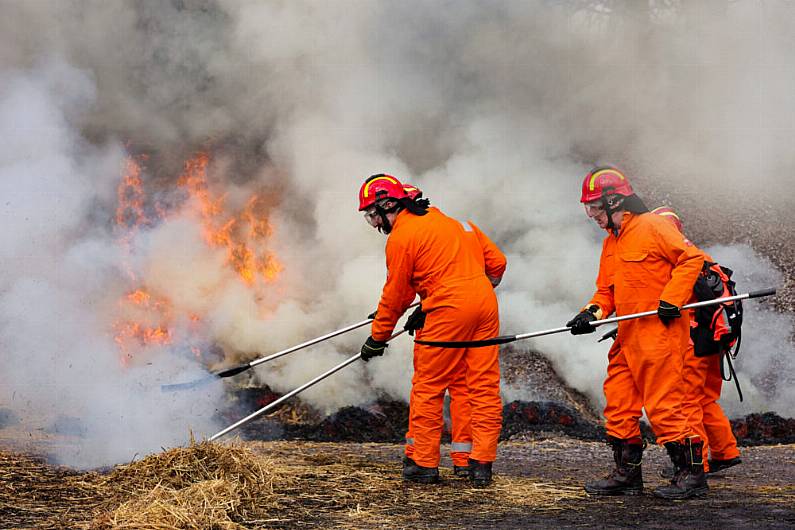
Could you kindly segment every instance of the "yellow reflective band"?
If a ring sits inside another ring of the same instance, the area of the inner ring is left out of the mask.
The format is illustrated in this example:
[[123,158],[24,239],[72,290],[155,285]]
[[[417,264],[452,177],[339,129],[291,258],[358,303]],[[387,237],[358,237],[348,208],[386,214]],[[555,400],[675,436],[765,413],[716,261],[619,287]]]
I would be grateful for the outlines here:
[[397,180],[393,178],[386,176],[382,176],[384,177],[379,177],[374,179],[367,183],[364,190],[363,195],[365,198],[369,196],[369,190],[370,186],[380,180],[386,180],[394,184],[399,184]]
[[622,173],[612,168],[608,168],[596,172],[592,175],[589,181],[589,190],[594,192],[595,186],[595,179],[602,174],[606,172],[614,172],[622,180],[626,180]]

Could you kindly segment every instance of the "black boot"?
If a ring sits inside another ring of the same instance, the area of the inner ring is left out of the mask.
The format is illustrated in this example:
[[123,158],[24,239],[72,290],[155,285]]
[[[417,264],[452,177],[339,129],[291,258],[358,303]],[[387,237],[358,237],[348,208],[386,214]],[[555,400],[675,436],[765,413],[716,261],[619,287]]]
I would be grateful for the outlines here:
[[741,457],[734,457],[736,458],[722,460],[718,459],[713,459],[709,460],[709,470],[707,474],[717,473],[734,466],[742,463]]
[[642,471],[641,464],[642,456],[645,445],[640,438],[633,438],[629,440],[624,440],[608,436],[608,443],[612,446],[616,467],[607,478],[585,484],[584,488],[587,493],[595,495],[642,495],[643,487]]
[[473,486],[477,488],[485,487],[491,484],[492,480],[492,462],[481,463],[476,460],[470,459],[469,462],[469,478]]
[[425,484],[431,484],[439,482],[439,473],[437,467],[426,467],[418,465],[414,460],[404,455],[403,462],[403,480]]
[[470,465],[465,466],[461,466],[453,465],[453,475],[457,477],[465,478],[469,478]]
[[669,485],[659,487],[654,490],[654,496],[669,499],[685,499],[706,494],[708,490],[706,478],[703,467],[703,441],[697,437],[685,439],[684,443],[676,442],[664,443],[674,467],[675,473]]

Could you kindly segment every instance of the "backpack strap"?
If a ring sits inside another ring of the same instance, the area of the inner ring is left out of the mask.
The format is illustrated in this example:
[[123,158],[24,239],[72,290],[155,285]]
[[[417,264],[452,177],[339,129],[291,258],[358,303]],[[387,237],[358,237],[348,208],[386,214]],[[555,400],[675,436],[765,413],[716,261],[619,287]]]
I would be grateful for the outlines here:
[[[733,365],[731,361],[731,357],[728,353],[721,356],[720,368],[721,372],[722,379],[725,381],[729,381],[733,379],[737,390],[740,402],[744,401],[743,400],[743,396],[737,375],[734,369]],[[729,372],[729,376],[730,377],[726,378],[723,362],[725,360],[728,366]]]

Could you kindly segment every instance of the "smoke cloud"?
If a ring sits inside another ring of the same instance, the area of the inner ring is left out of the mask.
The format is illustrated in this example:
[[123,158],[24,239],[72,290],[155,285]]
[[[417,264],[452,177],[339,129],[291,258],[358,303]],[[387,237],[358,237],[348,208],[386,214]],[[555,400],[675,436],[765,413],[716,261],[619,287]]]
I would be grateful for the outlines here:
[[[794,106],[792,2],[525,2],[301,2],[140,0],[128,2],[5,2],[0,19],[0,184],[2,204],[0,303],[0,401],[32,424],[50,425],[59,418],[79,418],[83,436],[59,458],[70,464],[88,466],[111,463],[186,440],[190,430],[202,437],[221,427],[213,416],[224,399],[222,384],[187,394],[162,394],[158,385],[201,376],[204,364],[220,367],[268,354],[365,318],[375,307],[385,275],[382,236],[369,228],[356,210],[356,191],[365,176],[384,171],[419,186],[446,214],[476,222],[509,256],[508,272],[499,290],[503,331],[509,333],[561,326],[592,294],[602,233],[585,218],[577,201],[580,180],[591,164],[613,161],[629,169],[638,192],[693,191],[689,205],[701,206],[698,192],[719,183],[728,195],[757,205],[782,203],[795,160],[790,148]],[[730,414],[772,410],[788,415],[793,406],[792,316],[750,301],[739,371],[749,398],[736,404],[729,388],[724,395]],[[201,206],[179,186],[186,159],[207,151],[206,188],[227,212],[242,212],[255,194],[272,231],[257,241],[282,267],[273,279],[244,283],[222,248],[208,243]],[[411,374],[411,342],[401,336],[382,359],[352,365],[302,396],[325,413],[350,404],[368,404],[381,395],[407,398]],[[600,402],[607,349],[589,338],[555,335],[518,345],[545,353],[568,383]],[[365,328],[257,368],[252,380],[286,392],[357,352],[367,333]],[[113,338],[120,323],[138,319],[153,327],[152,314],[124,303],[125,297],[141,287],[168,310],[171,341],[144,348],[125,360]],[[710,248],[715,257],[737,271],[743,290],[781,283],[781,273],[747,246]],[[117,223],[118,188],[130,155],[139,160],[146,198],[140,224]]]

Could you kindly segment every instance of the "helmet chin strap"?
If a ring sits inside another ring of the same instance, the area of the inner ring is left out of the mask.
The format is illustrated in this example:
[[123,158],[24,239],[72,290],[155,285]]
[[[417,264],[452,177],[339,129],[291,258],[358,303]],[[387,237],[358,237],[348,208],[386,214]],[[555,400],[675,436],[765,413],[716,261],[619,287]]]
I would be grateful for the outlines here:
[[388,219],[387,214],[396,212],[401,209],[400,205],[397,203],[392,207],[388,209],[383,208],[380,204],[376,203],[375,208],[380,217],[382,222],[378,229],[382,234],[388,235],[392,229],[392,225]]
[[[613,221],[613,215],[615,212],[620,211],[623,203],[623,197],[616,195],[606,196],[608,195],[603,195],[601,201],[607,215],[607,223],[606,228],[610,231],[615,233],[618,230]],[[617,198],[614,202],[610,200],[613,197]]]

